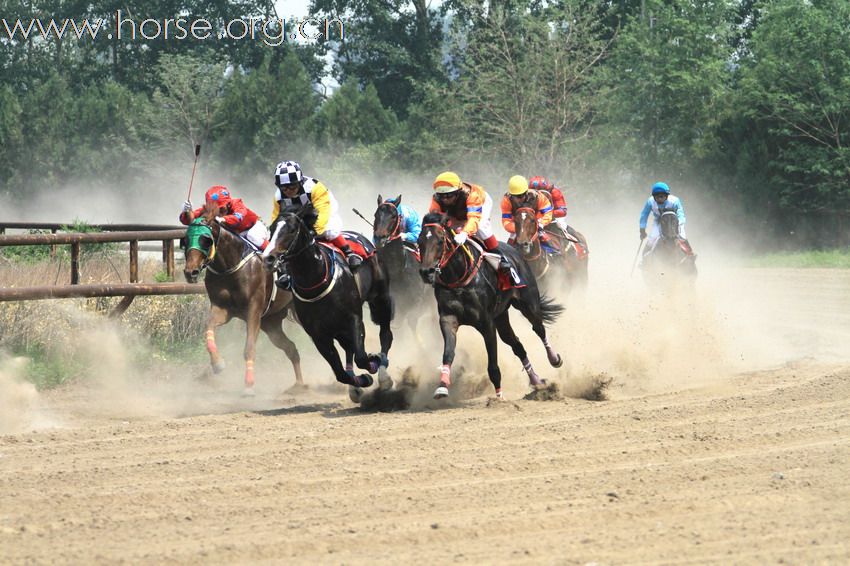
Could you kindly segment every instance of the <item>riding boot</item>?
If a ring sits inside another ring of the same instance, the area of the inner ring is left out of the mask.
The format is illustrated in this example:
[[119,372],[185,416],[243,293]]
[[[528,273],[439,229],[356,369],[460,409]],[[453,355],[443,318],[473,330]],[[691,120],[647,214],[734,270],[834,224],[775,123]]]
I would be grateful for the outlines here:
[[357,254],[353,251],[349,245],[345,245],[340,248],[343,253],[346,257],[349,267],[353,270],[357,269],[363,262],[363,259]]

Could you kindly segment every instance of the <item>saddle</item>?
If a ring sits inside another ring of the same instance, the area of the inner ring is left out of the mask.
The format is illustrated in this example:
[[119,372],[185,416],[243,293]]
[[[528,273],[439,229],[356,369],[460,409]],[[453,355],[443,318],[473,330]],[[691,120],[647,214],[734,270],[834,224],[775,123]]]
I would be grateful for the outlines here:
[[577,258],[582,259],[588,255],[589,251],[586,244],[572,234],[563,230],[558,224],[553,222],[545,227],[544,231],[556,238],[550,238],[550,242],[546,244],[542,244],[545,250],[551,255],[561,255],[572,245],[576,251]]

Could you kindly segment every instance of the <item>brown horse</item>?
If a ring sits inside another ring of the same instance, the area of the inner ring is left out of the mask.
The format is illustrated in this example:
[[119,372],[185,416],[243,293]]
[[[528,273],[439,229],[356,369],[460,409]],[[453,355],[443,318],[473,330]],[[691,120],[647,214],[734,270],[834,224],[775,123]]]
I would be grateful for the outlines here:
[[273,274],[266,270],[260,257],[240,236],[229,231],[216,222],[217,207],[213,205],[205,207],[203,216],[194,220],[187,230],[184,275],[187,282],[196,283],[202,270],[207,271],[204,281],[210,303],[210,311],[207,324],[206,340],[213,371],[219,374],[226,364],[218,351],[215,340],[215,329],[235,317],[247,322],[247,335],[244,353],[246,367],[244,381],[246,394],[253,394],[256,341],[260,328],[264,331],[274,345],[285,352],[293,366],[297,387],[304,387],[299,353],[295,345],[283,331],[283,322],[290,310],[293,298],[291,293],[279,290],[274,285]]
[[586,286],[588,278],[588,257],[586,240],[583,235],[571,229],[574,234],[567,234],[554,222],[545,227],[545,232],[559,251],[549,250],[541,243],[536,210],[529,207],[518,207],[513,214],[513,221],[516,228],[515,244],[520,250],[523,257],[532,269],[538,281],[544,281],[553,266],[560,271],[570,290]]

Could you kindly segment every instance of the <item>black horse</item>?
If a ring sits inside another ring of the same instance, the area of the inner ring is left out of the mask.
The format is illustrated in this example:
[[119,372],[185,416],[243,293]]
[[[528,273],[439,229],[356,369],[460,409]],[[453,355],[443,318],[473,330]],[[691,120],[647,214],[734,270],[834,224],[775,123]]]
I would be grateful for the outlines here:
[[[313,227],[317,213],[309,204],[294,212],[285,211],[273,231],[272,240],[264,254],[266,267],[273,271],[284,262],[289,264],[295,310],[303,327],[332,369],[338,382],[350,385],[349,392],[353,401],[359,402],[363,388],[373,385],[373,378],[368,374],[354,375],[352,362],[370,373],[378,372],[381,389],[392,388],[392,380],[386,372],[387,356],[393,340],[390,324],[393,317],[393,303],[389,291],[389,277],[375,253],[358,268],[356,275],[352,273],[341,252],[329,245],[317,242]],[[367,354],[364,345],[365,333],[362,310],[364,301],[369,304],[372,321],[380,327],[381,354]],[[333,341],[340,343],[346,354],[346,367],[342,365]],[[372,247],[362,235],[347,231],[348,236],[355,236],[365,246]]]
[[663,211],[660,218],[660,236],[653,246],[648,248],[643,257],[642,268],[645,280],[651,285],[666,282],[670,284],[693,283],[697,275],[697,269],[695,264],[696,256],[693,252],[688,242],[679,236],[679,220],[675,211]]
[[394,199],[384,199],[379,195],[377,199],[377,208],[374,215],[373,238],[381,262],[386,268],[392,282],[391,289],[396,307],[411,329],[415,333],[419,313],[421,313],[426,293],[418,273],[419,267],[419,251],[416,243],[407,242],[402,239],[402,219],[398,207],[401,202],[401,194]]
[[553,322],[564,309],[545,297],[541,297],[532,271],[516,250],[500,242],[500,250],[511,262],[525,283],[525,287],[502,290],[496,268],[489,261],[480,245],[469,243],[459,246],[453,240],[454,233],[448,225],[446,216],[438,213],[430,213],[424,217],[423,228],[418,241],[422,257],[420,274],[425,282],[434,286],[444,344],[440,383],[434,394],[435,398],[444,398],[449,394],[451,366],[455,355],[457,329],[462,325],[472,326],[483,336],[488,356],[488,375],[496,390],[497,396],[501,397],[501,376],[497,356],[497,336],[512,348],[513,353],[520,359],[533,387],[537,387],[545,383],[534,371],[523,345],[511,327],[508,308],[512,305],[524,315],[545,346],[549,363],[554,367],[560,367],[562,359],[548,343],[544,322]]
[[203,269],[208,271],[204,281],[210,304],[206,335],[207,346],[213,371],[218,374],[226,366],[215,343],[215,329],[235,317],[246,321],[247,333],[244,354],[246,366],[244,381],[247,395],[253,393],[256,341],[260,328],[265,332],[273,344],[284,352],[293,365],[297,387],[304,387],[300,364],[300,356],[295,345],[283,331],[283,322],[292,307],[292,293],[275,289],[272,274],[264,270],[258,255],[246,247],[246,243],[238,236],[221,227],[213,218],[219,213],[217,206],[210,205],[204,208],[204,216],[195,219],[188,228],[184,246],[185,260],[184,276],[187,282],[196,283]]

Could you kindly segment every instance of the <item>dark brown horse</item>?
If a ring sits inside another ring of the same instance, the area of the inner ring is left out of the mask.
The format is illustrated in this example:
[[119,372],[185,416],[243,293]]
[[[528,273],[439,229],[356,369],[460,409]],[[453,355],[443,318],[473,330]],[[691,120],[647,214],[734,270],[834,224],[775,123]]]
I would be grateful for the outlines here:
[[242,238],[219,225],[214,219],[218,211],[215,205],[205,207],[204,215],[194,220],[187,230],[184,275],[187,282],[196,283],[203,269],[207,272],[204,281],[210,303],[210,311],[207,324],[206,340],[213,371],[219,373],[226,366],[215,343],[215,329],[235,317],[247,322],[247,335],[244,353],[246,367],[244,380],[246,394],[253,394],[256,341],[260,328],[264,331],[274,345],[284,351],[293,366],[297,387],[304,387],[300,364],[300,357],[295,345],[283,331],[283,322],[290,310],[293,298],[291,293],[279,290],[275,287],[272,274],[265,270],[260,256],[251,249]]
[[668,210],[662,213],[659,222],[660,237],[656,240],[652,246],[647,246],[641,265],[645,282],[654,287],[665,284],[671,286],[686,285],[693,285],[697,276],[696,257],[687,241],[682,239],[679,234],[679,220],[675,211]]
[[[272,270],[285,263],[289,265],[294,299],[294,307],[300,322],[320,353],[330,366],[337,381],[349,385],[349,395],[353,402],[359,402],[365,388],[371,386],[374,381],[370,373],[378,373],[380,387],[385,390],[393,386],[392,380],[387,373],[388,355],[393,339],[391,324],[394,309],[389,290],[389,278],[377,255],[373,254],[353,273],[339,250],[317,240],[314,229],[317,213],[310,204],[283,212],[273,231],[272,241],[264,253],[265,268]],[[363,302],[368,303],[372,321],[379,326],[381,354],[371,354],[365,351],[365,330],[363,320]],[[357,233],[347,232],[349,236],[356,237],[364,248],[373,248],[370,242]],[[334,341],[345,350],[346,366],[342,365]],[[354,364],[368,373],[356,375],[353,370]]]
[[449,395],[451,366],[455,355],[457,330],[462,324],[474,327],[484,338],[488,359],[487,374],[495,388],[497,396],[501,397],[501,377],[497,354],[497,336],[512,348],[513,353],[521,360],[532,387],[539,387],[545,383],[536,373],[529,360],[524,346],[511,327],[508,310],[511,305],[522,313],[544,345],[549,362],[554,367],[560,367],[562,359],[548,343],[544,323],[554,321],[564,308],[539,294],[535,278],[529,266],[514,249],[504,243],[500,244],[500,250],[510,261],[526,285],[520,288],[502,289],[496,270],[485,257],[482,246],[469,243],[459,246],[453,240],[454,233],[448,225],[447,216],[430,212],[423,220],[423,228],[418,241],[421,254],[421,276],[426,283],[434,286],[444,344],[440,382],[434,394],[434,398],[443,398]]
[[381,263],[385,266],[391,282],[391,291],[397,311],[407,323],[411,332],[416,333],[416,326],[425,304],[426,300],[430,300],[419,274],[419,253],[417,243],[402,240],[402,220],[399,208],[402,196],[385,200],[379,195],[377,201],[378,205],[374,215],[373,230],[373,238]]
[[586,286],[588,278],[588,259],[586,238],[573,229],[574,234],[566,234],[554,221],[545,227],[545,232],[552,243],[549,249],[541,243],[536,210],[529,207],[519,207],[514,211],[513,220],[516,230],[515,242],[525,260],[529,263],[538,281],[548,281],[547,277],[553,269],[557,273],[555,286],[560,286],[565,279],[569,290]]

